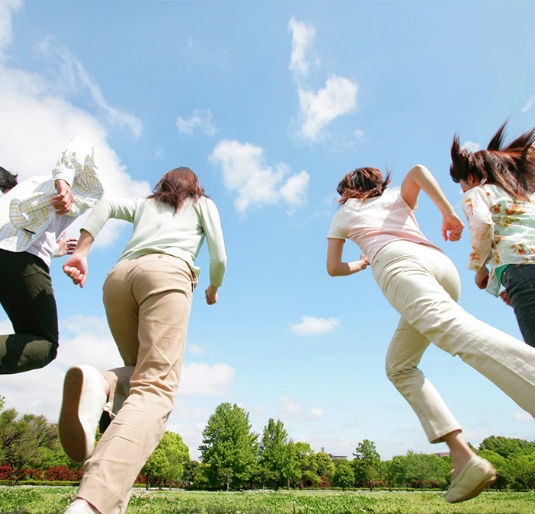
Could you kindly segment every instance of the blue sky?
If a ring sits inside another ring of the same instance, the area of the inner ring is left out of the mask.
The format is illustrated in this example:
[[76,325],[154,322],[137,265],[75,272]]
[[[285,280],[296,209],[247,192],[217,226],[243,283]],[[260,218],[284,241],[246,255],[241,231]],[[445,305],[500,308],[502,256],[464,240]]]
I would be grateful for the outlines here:
[[[234,1],[38,1],[0,0],[0,165],[26,176],[48,174],[69,139],[78,134],[91,139],[108,196],[145,197],[163,174],[176,166],[192,167],[220,211],[228,254],[228,270],[217,306],[206,306],[202,290],[207,286],[208,256],[204,248],[198,260],[203,272],[193,305],[182,384],[168,428],[181,434],[195,459],[205,423],[220,402],[236,403],[248,410],[254,430],[260,433],[269,418],[282,419],[292,438],[332,453],[350,455],[362,439],[374,440],[383,459],[408,452],[444,451],[444,445],[429,445],[414,413],[384,375],[384,356],[399,317],[383,298],[369,269],[349,278],[330,278],[325,271],[326,235],[336,208],[336,184],[345,173],[359,166],[391,167],[397,185],[411,166],[421,162],[433,172],[460,214],[460,188],[449,179],[449,147],[455,131],[470,148],[484,147],[499,125],[508,118],[511,137],[535,125],[535,6],[531,2],[393,1],[316,2]],[[0,378],[0,392],[19,412],[43,413],[52,421],[58,420],[63,374],[72,364],[87,363],[104,370],[121,364],[106,324],[101,299],[102,284],[132,232],[129,225],[114,221],[100,236],[90,256],[90,272],[85,289],[75,288],[61,272],[61,258],[53,262],[52,273],[60,317],[61,343],[58,359],[43,370]],[[431,346],[421,365],[463,426],[466,438],[477,446],[489,434],[535,439],[534,420],[494,386],[464,363]],[[422,196],[417,215],[424,233],[443,248],[459,268],[463,284],[461,304],[474,315],[520,338],[513,310],[476,288],[466,264],[470,246],[468,231],[459,243],[442,243],[439,212]],[[345,256],[358,259],[360,250],[349,241]],[[0,326],[6,334],[11,326],[2,312]],[[79,222],[67,234],[76,236]]]

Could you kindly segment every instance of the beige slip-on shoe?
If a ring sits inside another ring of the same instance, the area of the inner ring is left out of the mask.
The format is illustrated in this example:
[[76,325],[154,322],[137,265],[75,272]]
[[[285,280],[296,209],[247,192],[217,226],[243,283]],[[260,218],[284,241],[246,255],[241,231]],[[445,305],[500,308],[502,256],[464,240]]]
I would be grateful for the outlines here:
[[449,489],[444,497],[447,502],[454,503],[465,501],[470,499],[480,494],[483,490],[491,485],[496,479],[496,471],[492,465],[486,460],[475,455],[465,466],[452,482]]

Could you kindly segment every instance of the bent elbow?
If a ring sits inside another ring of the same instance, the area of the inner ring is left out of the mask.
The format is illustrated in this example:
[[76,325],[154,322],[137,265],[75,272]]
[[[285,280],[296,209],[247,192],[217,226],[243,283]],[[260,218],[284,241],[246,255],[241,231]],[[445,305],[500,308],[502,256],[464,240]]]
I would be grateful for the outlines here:
[[327,264],[326,269],[327,269],[327,273],[332,277],[334,277],[338,275],[337,271],[337,267],[329,264]]

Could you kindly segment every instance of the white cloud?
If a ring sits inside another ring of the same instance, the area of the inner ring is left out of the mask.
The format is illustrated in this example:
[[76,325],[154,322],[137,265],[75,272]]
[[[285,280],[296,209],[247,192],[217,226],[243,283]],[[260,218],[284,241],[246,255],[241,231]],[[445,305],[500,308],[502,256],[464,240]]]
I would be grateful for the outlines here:
[[214,65],[221,69],[225,68],[230,57],[230,53],[226,50],[219,47],[215,48],[207,47],[203,47],[202,40],[198,41],[194,41],[192,37],[188,37],[186,41],[186,46],[181,50],[189,62],[193,63],[196,69],[202,66],[206,66],[213,67]]
[[200,453],[198,449],[202,442],[202,433],[206,426],[209,415],[208,414],[203,422],[193,423],[186,418],[185,419],[185,424],[181,415],[182,412],[186,413],[186,409],[184,412],[179,404],[172,413],[167,426],[167,430],[173,432],[180,434],[184,442],[188,447],[191,460],[200,460]]
[[531,423],[535,420],[534,419],[530,413],[523,411],[514,411],[512,417],[515,422],[524,423]]
[[[287,27],[292,35],[292,49],[289,67],[297,86],[300,108],[297,123],[298,127],[294,134],[298,137],[313,142],[324,139],[324,133],[328,124],[338,117],[351,112],[356,108],[356,101],[359,84],[344,77],[333,75],[327,80],[324,88],[314,91],[306,82],[310,69],[310,59],[307,58],[312,51],[315,35],[315,29],[312,25],[299,21],[292,17]],[[362,138],[362,131],[355,131],[355,137]],[[319,59],[315,58],[315,62],[319,67]]]
[[192,116],[188,119],[184,119],[178,116],[176,123],[179,133],[191,136],[198,132],[208,136],[212,136],[218,131],[212,121],[212,114],[210,110],[204,110],[194,109]]
[[298,205],[302,203],[304,194],[308,185],[310,175],[305,171],[301,171],[299,174],[293,175],[280,187],[280,196],[290,205]]
[[[92,365],[100,370],[112,369],[123,365],[115,343],[110,333],[105,317],[76,315],[60,321],[60,345],[57,358],[45,368],[15,375],[0,375],[0,393],[5,397],[8,408],[16,408],[19,412],[45,415],[50,422],[57,422],[61,404],[63,383],[65,372],[71,367],[78,364]],[[216,397],[228,393],[235,376],[235,370],[227,364],[190,363],[183,366],[182,380],[177,399],[177,404],[170,419],[168,430],[174,430],[173,424],[177,423],[181,426],[178,431],[186,441],[186,436],[197,444],[207,419],[213,411],[197,405],[193,406],[186,403],[184,395],[199,395]],[[12,329],[9,320],[3,319],[0,323],[0,333],[11,333]],[[199,422],[195,427],[191,427],[191,422]],[[187,427],[183,428],[182,423],[188,423]],[[44,390],[47,394],[36,394]]]
[[58,96],[48,96],[44,93],[48,85],[41,76],[29,74],[23,71],[6,69],[0,65],[0,109],[3,114],[0,129],[0,152],[4,166],[20,175],[21,180],[33,175],[42,175],[50,173],[63,149],[75,135],[82,135],[91,141],[95,149],[95,157],[107,194],[118,195],[129,195],[148,192],[148,183],[133,180],[126,172],[117,155],[108,144],[104,127],[92,116]]
[[264,405],[260,404],[256,404],[250,412],[252,418],[260,421],[264,423],[267,417],[267,409]]
[[208,409],[187,403],[181,398],[177,398],[173,411],[170,422],[175,418],[177,418],[182,422],[186,421],[201,422],[206,422],[206,421],[212,413],[212,411]]
[[327,428],[317,429],[314,433],[306,434],[301,434],[296,438],[294,440],[304,441],[309,443],[315,452],[323,451],[339,457],[345,457],[349,459],[353,458],[352,454],[357,444],[357,439],[350,437],[342,437],[334,435],[336,432]]
[[108,325],[105,318],[96,316],[73,315],[61,321],[61,329],[65,329],[72,333],[77,334],[88,332],[91,332],[99,336],[105,336],[110,335]]
[[526,103],[522,109],[522,112],[525,113],[529,111],[532,108],[535,103],[535,95],[528,99]]
[[50,61],[48,84],[52,93],[60,93],[65,96],[83,93],[88,93],[95,106],[102,111],[110,124],[128,128],[137,139],[142,133],[142,122],[133,115],[114,108],[108,104],[99,85],[84,68],[81,62],[70,53],[67,48],[55,43],[52,38],[47,38],[39,44],[39,49],[47,60]]
[[205,353],[205,352],[204,348],[200,345],[192,343],[188,343],[186,347],[188,351],[189,354],[194,355],[200,355]]
[[[6,408],[16,408],[20,414],[28,413],[46,416],[50,422],[57,422],[61,405],[63,382],[67,369],[81,363],[91,365],[100,370],[112,369],[123,365],[104,317],[76,315],[60,321],[61,341],[57,359],[43,369],[14,375],[0,375],[0,392],[6,399]],[[226,364],[216,364],[212,366],[202,363],[184,364],[182,380],[174,409],[170,417],[167,429],[179,433],[189,447],[192,458],[199,458],[198,447],[202,441],[202,433],[209,417],[215,409],[187,403],[182,395],[193,395],[216,396],[227,393],[236,373],[234,369]],[[11,333],[12,329],[10,321],[3,318],[0,322],[0,333]],[[45,391],[47,394],[36,394]]]
[[2,0],[0,3],[0,62],[3,57],[3,50],[8,47],[12,40],[12,13],[18,10],[22,5],[22,0]]
[[299,133],[300,136],[311,141],[317,141],[321,136],[322,130],[333,120],[339,116],[350,112],[355,109],[358,86],[359,85],[344,77],[334,76],[327,80],[325,88],[321,89],[316,93],[310,90],[299,87],[298,91],[300,103],[301,115],[301,127]]
[[360,140],[361,139],[364,137],[364,133],[363,131],[359,129],[355,129],[353,133],[356,139]]
[[348,418],[343,425],[343,427],[346,427],[351,428],[361,426],[361,422],[356,418]]
[[223,174],[223,183],[228,190],[238,193],[234,204],[239,213],[244,213],[248,208],[276,204],[283,201],[294,207],[304,202],[310,174],[302,170],[299,174],[289,176],[290,170],[289,166],[283,163],[278,163],[274,167],[266,165],[264,161],[264,152],[262,148],[248,143],[243,144],[235,140],[222,140],[216,146],[209,158],[211,162],[221,166]]
[[160,146],[156,149],[155,154],[155,158],[158,160],[164,160],[165,158],[165,153],[164,149]]
[[[122,366],[123,363],[111,334],[105,317],[74,315],[60,322],[61,343],[56,362],[66,369],[81,363],[93,366],[100,370],[104,370]],[[74,335],[73,339],[65,335],[65,330]]]
[[292,417],[299,417],[303,414],[304,410],[301,404],[289,396],[285,396],[279,400],[281,412]]
[[315,419],[323,419],[324,417],[324,413],[322,409],[316,408],[312,408],[310,411],[311,416]]
[[296,80],[306,77],[309,73],[310,66],[307,58],[307,54],[311,49],[314,42],[315,34],[315,28],[307,23],[298,21],[293,17],[289,20],[288,29],[292,35],[292,50],[289,68]]
[[321,334],[327,333],[332,331],[338,327],[340,323],[340,320],[336,318],[319,318],[307,316],[302,316],[299,324],[290,325],[290,330],[297,335],[302,336]]
[[[61,404],[63,382],[66,370],[55,361],[42,369],[13,375],[0,375],[0,387],[1,393],[6,399],[6,408],[15,408],[21,414],[28,413],[45,416],[51,422],[57,422]],[[60,347],[60,352],[64,349]]]
[[286,396],[279,399],[280,410],[281,416],[286,418],[291,421],[315,421],[324,418],[324,413],[322,409],[318,408],[312,408],[307,410],[296,400],[290,396]]
[[395,429],[396,434],[397,433],[410,433],[419,432],[421,429],[414,426],[400,426]]
[[[77,315],[60,321],[60,344],[57,358],[50,364],[44,368],[14,375],[0,375],[0,389],[7,402],[7,406],[16,408],[20,413],[44,414],[51,422],[57,422],[59,412],[61,404],[63,383],[65,372],[74,365],[83,364],[91,365],[100,370],[112,369],[123,365],[114,341],[110,333],[104,317],[88,317]],[[0,329],[4,334],[4,328],[11,332],[8,321],[0,321]],[[45,391],[47,394],[36,394]]]
[[462,146],[461,148],[462,150],[466,150],[469,152],[477,152],[480,148],[480,144],[475,142],[470,141],[466,141]]
[[[95,150],[95,158],[105,190],[105,196],[132,197],[144,197],[151,193],[147,182],[134,180],[126,171],[119,158],[107,141],[105,130],[95,118],[60,97],[44,96],[41,86],[46,87],[41,78],[21,71],[4,69],[0,64],[0,110],[3,114],[0,130],[0,154],[2,158],[2,165],[11,171],[19,174],[19,180],[23,180],[33,175],[47,175],[54,166],[63,149],[75,135],[84,136],[92,142]],[[95,247],[107,246],[117,239],[119,228],[123,223],[112,220],[108,223],[95,242]],[[71,225],[67,231],[68,237],[76,237],[83,221],[89,212]]]
[[192,395],[215,396],[223,395],[228,393],[236,375],[235,369],[229,365],[224,363],[218,363],[211,365],[204,363],[192,362],[190,363],[185,363],[182,370],[182,374],[181,383],[179,389],[179,395]]

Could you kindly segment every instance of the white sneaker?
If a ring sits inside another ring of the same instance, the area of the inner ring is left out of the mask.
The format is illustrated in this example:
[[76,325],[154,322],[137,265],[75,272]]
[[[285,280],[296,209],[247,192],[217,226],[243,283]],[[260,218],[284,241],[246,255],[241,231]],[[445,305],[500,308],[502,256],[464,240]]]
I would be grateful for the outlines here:
[[59,421],[59,435],[62,446],[68,456],[75,462],[83,462],[88,459],[93,452],[97,427],[105,405],[107,397],[101,382],[101,375],[94,367],[82,365],[71,368],[65,376],[62,406]]
[[99,512],[91,507],[85,500],[77,498],[71,503],[65,511],[64,514],[94,514]]

